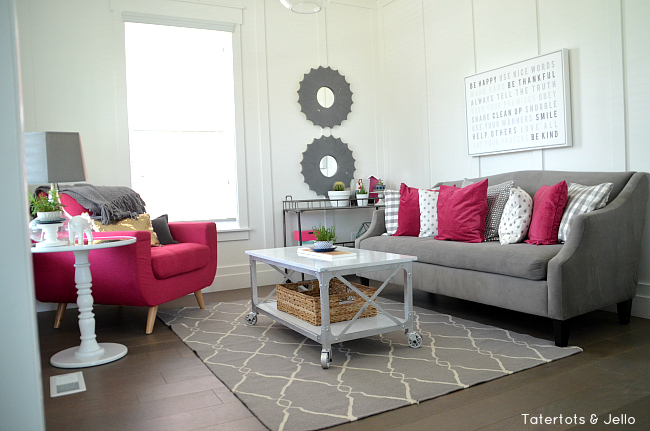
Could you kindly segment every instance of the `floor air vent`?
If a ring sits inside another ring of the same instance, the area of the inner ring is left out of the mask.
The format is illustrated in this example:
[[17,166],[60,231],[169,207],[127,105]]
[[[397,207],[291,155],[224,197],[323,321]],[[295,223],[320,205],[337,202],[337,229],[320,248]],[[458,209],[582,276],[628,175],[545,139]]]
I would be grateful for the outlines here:
[[51,376],[50,379],[50,391],[51,397],[56,397],[85,391],[86,388],[82,372],[81,371],[73,373]]

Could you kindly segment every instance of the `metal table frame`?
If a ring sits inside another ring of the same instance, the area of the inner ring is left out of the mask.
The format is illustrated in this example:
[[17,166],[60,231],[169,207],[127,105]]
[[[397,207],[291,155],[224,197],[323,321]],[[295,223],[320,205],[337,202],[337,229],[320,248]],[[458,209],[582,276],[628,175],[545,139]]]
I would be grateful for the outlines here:
[[[414,315],[412,300],[412,262],[417,259],[412,256],[399,255],[338,247],[342,250],[352,251],[364,256],[364,260],[359,257],[332,262],[297,256],[296,247],[246,251],[249,256],[252,304],[251,311],[246,317],[246,324],[256,325],[258,313],[262,314],[321,344],[321,367],[327,369],[332,359],[332,344],[389,332],[404,330],[410,346],[416,348],[421,347],[422,337],[413,331]],[[278,310],[276,301],[272,299],[276,289],[260,302],[258,295],[257,262],[268,264],[283,277],[282,283],[292,280],[292,275],[299,273],[310,275],[318,280],[320,290],[321,326],[317,327],[289,314]],[[328,286],[333,278],[337,278],[367,302],[350,321],[330,323],[329,292]],[[377,303],[375,299],[400,271],[404,271],[404,319],[395,317]],[[393,270],[391,275],[370,298],[343,277],[348,275],[380,270]],[[360,319],[359,317],[372,304],[378,311],[376,316]],[[279,250],[286,250],[284,258],[278,258],[271,255]],[[373,259],[372,256],[381,256],[385,259]]]

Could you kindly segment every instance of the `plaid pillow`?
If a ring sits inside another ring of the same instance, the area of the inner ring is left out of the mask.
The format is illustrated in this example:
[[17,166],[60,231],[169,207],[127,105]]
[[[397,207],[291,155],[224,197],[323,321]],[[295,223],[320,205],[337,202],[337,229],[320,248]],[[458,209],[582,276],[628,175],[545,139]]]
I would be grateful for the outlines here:
[[384,190],[385,208],[385,222],[386,230],[388,235],[393,235],[396,233],[398,226],[398,214],[400,199],[400,192],[393,190]]
[[586,186],[575,183],[569,183],[567,202],[560,224],[558,235],[558,242],[565,242],[567,238],[572,223],[576,215],[590,212],[604,207],[607,203],[610,194],[613,187],[613,183],[604,183],[593,186]]

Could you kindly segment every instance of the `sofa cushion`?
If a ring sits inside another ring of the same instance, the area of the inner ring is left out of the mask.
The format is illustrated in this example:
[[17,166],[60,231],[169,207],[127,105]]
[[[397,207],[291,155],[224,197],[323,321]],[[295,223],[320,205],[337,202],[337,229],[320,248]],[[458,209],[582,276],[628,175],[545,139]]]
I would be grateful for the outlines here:
[[398,226],[398,214],[400,198],[400,194],[399,191],[393,190],[385,190],[384,194],[385,200],[385,221],[386,233],[389,235],[394,235],[397,230]]
[[206,245],[191,243],[181,243],[177,244],[170,244],[163,247],[151,247],[151,256],[152,268],[154,275],[157,279],[165,279],[202,268],[208,264],[210,259],[210,248]]
[[529,244],[542,245],[558,244],[558,233],[561,220],[566,205],[568,189],[566,181],[562,181],[552,186],[542,185],[533,198],[533,213],[528,234],[529,239],[524,242]]
[[445,241],[438,241],[432,238],[394,237],[384,236],[377,236],[362,240],[359,246],[363,249],[416,256],[419,262],[449,267],[485,272],[534,280],[546,280],[548,263],[562,248],[561,244],[539,247],[523,243],[515,244],[504,247],[498,242],[466,243]]
[[434,237],[439,240],[449,240],[475,243],[484,241],[485,221],[487,210],[487,194],[488,182],[485,180],[478,183],[470,185],[464,188],[441,186],[438,201],[438,235]]
[[419,193],[417,188],[409,187],[406,184],[402,183],[400,189],[400,200],[398,212],[398,228],[394,235],[397,236],[418,236],[420,231]]
[[419,237],[435,237],[438,233],[438,227],[437,204],[439,194],[439,190],[424,190],[420,189],[419,194],[420,227]]
[[533,211],[533,202],[531,197],[521,188],[515,187],[510,190],[510,195],[503,212],[499,228],[499,240],[502,245],[518,243],[524,240],[527,234]]
[[586,186],[575,183],[570,183],[568,190],[567,203],[560,224],[558,235],[559,242],[565,242],[568,236],[571,224],[575,216],[593,211],[605,207],[613,186],[613,183],[608,182],[593,186]]

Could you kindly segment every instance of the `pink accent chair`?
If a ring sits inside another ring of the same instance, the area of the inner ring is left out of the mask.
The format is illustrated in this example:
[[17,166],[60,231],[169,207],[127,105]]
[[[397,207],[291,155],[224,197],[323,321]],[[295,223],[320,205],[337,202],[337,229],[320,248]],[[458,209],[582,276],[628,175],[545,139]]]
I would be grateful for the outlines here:
[[[217,266],[217,235],[215,222],[170,222],[169,227],[173,238],[180,243],[154,247],[150,245],[150,235],[149,231],[111,232],[93,232],[94,239],[111,236],[131,236],[137,239],[135,243],[127,246],[100,250],[90,250],[89,257],[92,280],[92,293],[95,304],[149,307],[146,328],[146,334],[152,333],[158,305],[194,293],[200,308],[204,309],[204,304],[201,289],[210,286],[214,280]],[[74,278],[74,253],[33,253],[36,299],[42,302],[59,303],[53,327],[59,328],[67,303],[77,303],[77,294]],[[69,196],[61,194],[61,200],[71,217],[88,211]]]

